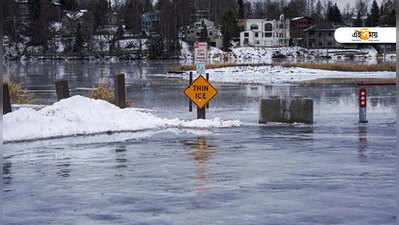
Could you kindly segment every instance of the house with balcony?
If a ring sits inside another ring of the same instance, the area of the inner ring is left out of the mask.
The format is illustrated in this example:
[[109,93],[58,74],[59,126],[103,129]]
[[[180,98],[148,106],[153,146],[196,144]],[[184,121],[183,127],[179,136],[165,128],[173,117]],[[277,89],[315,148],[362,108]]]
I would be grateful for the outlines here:
[[248,19],[240,22],[244,27],[244,31],[240,33],[240,46],[270,47],[283,47],[289,45],[290,35],[290,19],[285,19],[285,15],[281,15],[279,20],[253,19]]

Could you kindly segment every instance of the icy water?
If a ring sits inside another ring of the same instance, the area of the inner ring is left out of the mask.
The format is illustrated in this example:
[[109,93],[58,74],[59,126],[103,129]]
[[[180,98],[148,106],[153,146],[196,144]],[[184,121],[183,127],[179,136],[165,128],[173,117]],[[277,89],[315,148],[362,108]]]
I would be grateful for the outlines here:
[[[357,110],[357,87],[345,86],[323,86],[311,87],[214,84],[220,93],[211,103],[206,118],[238,119],[243,123],[241,127],[218,129],[174,129],[59,139],[22,143],[7,144],[4,154],[3,195],[4,211],[4,224],[66,224],[135,224],[139,225],[178,224],[218,224],[323,225],[338,224],[359,225],[394,224],[395,192],[395,87],[369,87],[368,117],[369,124],[359,126]],[[53,79],[63,77],[69,79],[73,94],[87,94],[89,88],[102,79],[110,79],[109,73],[126,72],[129,98],[135,107],[151,109],[158,116],[168,118],[194,119],[197,114],[188,112],[188,100],[182,95],[186,82],[161,76],[169,66],[176,62],[141,65],[140,69],[130,64],[46,64],[9,67],[11,71],[20,71],[15,78],[25,82],[25,86],[37,94],[36,103],[48,104],[55,101]],[[259,99],[269,95],[288,96],[300,95],[312,97],[314,101],[315,125],[257,124]]]

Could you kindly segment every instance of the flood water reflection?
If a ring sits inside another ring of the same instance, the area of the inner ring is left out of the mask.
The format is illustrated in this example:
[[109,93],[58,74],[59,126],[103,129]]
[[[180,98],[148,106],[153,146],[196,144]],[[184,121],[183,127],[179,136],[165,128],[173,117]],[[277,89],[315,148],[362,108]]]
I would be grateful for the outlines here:
[[[187,225],[219,224],[240,225],[268,224],[272,225],[313,224],[371,225],[380,224],[390,225],[395,223],[394,210],[396,148],[395,129],[395,87],[368,87],[370,103],[367,110],[369,123],[365,125],[358,125],[358,87],[337,85],[331,86],[282,86],[215,84],[218,94],[211,103],[207,115],[208,119],[239,120],[242,126],[223,128],[169,128],[130,133],[121,133],[63,138],[22,143],[9,143],[4,153],[3,176],[4,224],[56,225],[91,224],[156,225],[160,224]],[[67,77],[75,93],[87,94],[89,88],[102,79],[110,79],[110,74],[124,72],[128,76],[127,94],[134,107],[150,109],[150,113],[162,118],[188,120],[196,119],[196,112],[188,112],[187,98],[182,94],[188,82],[162,76],[167,68],[177,62],[155,62],[150,65],[142,64],[141,68],[133,64],[104,65],[71,63],[60,66],[49,63],[10,68],[10,73],[30,90],[35,90],[38,96],[36,103],[49,104],[55,101],[53,82],[56,77]],[[283,97],[299,95],[314,99],[314,124],[258,124],[259,99],[273,95]]]

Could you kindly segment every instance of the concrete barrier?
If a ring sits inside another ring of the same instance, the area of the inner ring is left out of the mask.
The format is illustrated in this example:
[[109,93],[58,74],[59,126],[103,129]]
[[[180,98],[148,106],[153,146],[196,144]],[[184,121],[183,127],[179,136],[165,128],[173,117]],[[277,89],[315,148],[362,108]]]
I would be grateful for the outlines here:
[[313,123],[313,100],[308,98],[299,97],[295,97],[291,102],[289,111],[290,113],[290,119],[288,119],[292,122],[304,123],[311,124]]
[[304,98],[301,96],[297,96],[294,98],[289,98],[281,99],[276,96],[272,96],[268,98],[261,100],[260,107],[259,123],[275,122],[288,123],[302,123],[313,124],[313,100],[308,98]]
[[259,123],[276,122],[287,122],[287,118],[284,118],[286,101],[284,99],[280,99],[276,97],[271,97],[267,99],[262,99],[261,98]]

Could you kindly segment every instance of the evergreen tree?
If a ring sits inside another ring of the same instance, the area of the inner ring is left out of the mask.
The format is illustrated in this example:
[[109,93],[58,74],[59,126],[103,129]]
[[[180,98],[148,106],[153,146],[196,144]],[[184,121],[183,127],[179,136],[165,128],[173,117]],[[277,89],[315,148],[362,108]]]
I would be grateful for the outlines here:
[[327,20],[332,23],[342,23],[342,16],[340,10],[335,2],[334,6],[329,0],[327,12]]
[[343,22],[342,17],[342,15],[339,8],[338,7],[336,3],[335,4],[333,8],[333,13],[334,17],[333,22],[337,23],[338,24]]
[[321,21],[323,16],[322,15],[323,9],[324,11],[322,4],[320,0],[318,0],[315,7],[315,11],[312,15],[312,19],[317,22],[317,21]]
[[208,33],[207,27],[206,26],[203,20],[202,22],[201,29],[199,37],[199,40],[197,41],[205,42],[209,42]]
[[374,0],[372,4],[371,13],[368,17],[369,24],[367,25],[370,26],[378,26],[378,24],[380,16],[380,11],[377,3],[376,0]]
[[81,30],[81,26],[79,23],[77,29],[75,36],[75,40],[73,50],[74,54],[75,53],[81,54],[81,52],[83,48],[83,42],[84,44],[83,36]]
[[73,11],[78,9],[78,4],[76,0],[61,0],[60,2],[63,6],[65,10],[69,10]]
[[251,2],[245,2],[244,5],[244,10],[245,8],[244,12],[245,18],[253,18],[253,11]]
[[243,0],[239,0],[237,1],[238,9],[238,15],[240,19],[243,19],[245,17],[244,10],[244,4]]
[[392,9],[389,17],[387,18],[389,18],[388,22],[388,26],[395,27],[396,27],[396,10],[394,9]]
[[153,4],[152,0],[145,0],[144,7],[144,12],[148,12],[153,10]]
[[239,34],[239,28],[238,26],[236,17],[233,11],[227,11],[224,15],[222,19],[222,26],[221,30],[223,37],[223,50],[225,51],[229,51],[230,46],[231,47],[231,40]]
[[143,10],[143,6],[140,0],[128,0],[124,8],[123,13],[124,20],[125,24],[128,29],[132,29],[134,33],[139,33],[141,30],[141,25]]
[[364,26],[363,25],[361,13],[360,9],[357,14],[357,16],[353,23],[353,26],[358,27]]
[[105,15],[110,11],[108,3],[106,0],[91,0],[89,3],[88,8],[91,13],[92,11],[92,13],[94,17],[94,27],[95,31],[98,27],[101,27],[105,25],[106,23],[106,17]]
[[332,22],[334,22],[335,18],[334,19],[335,15],[335,10],[333,5],[331,1],[328,1],[327,5],[327,9],[326,16],[327,21]]

